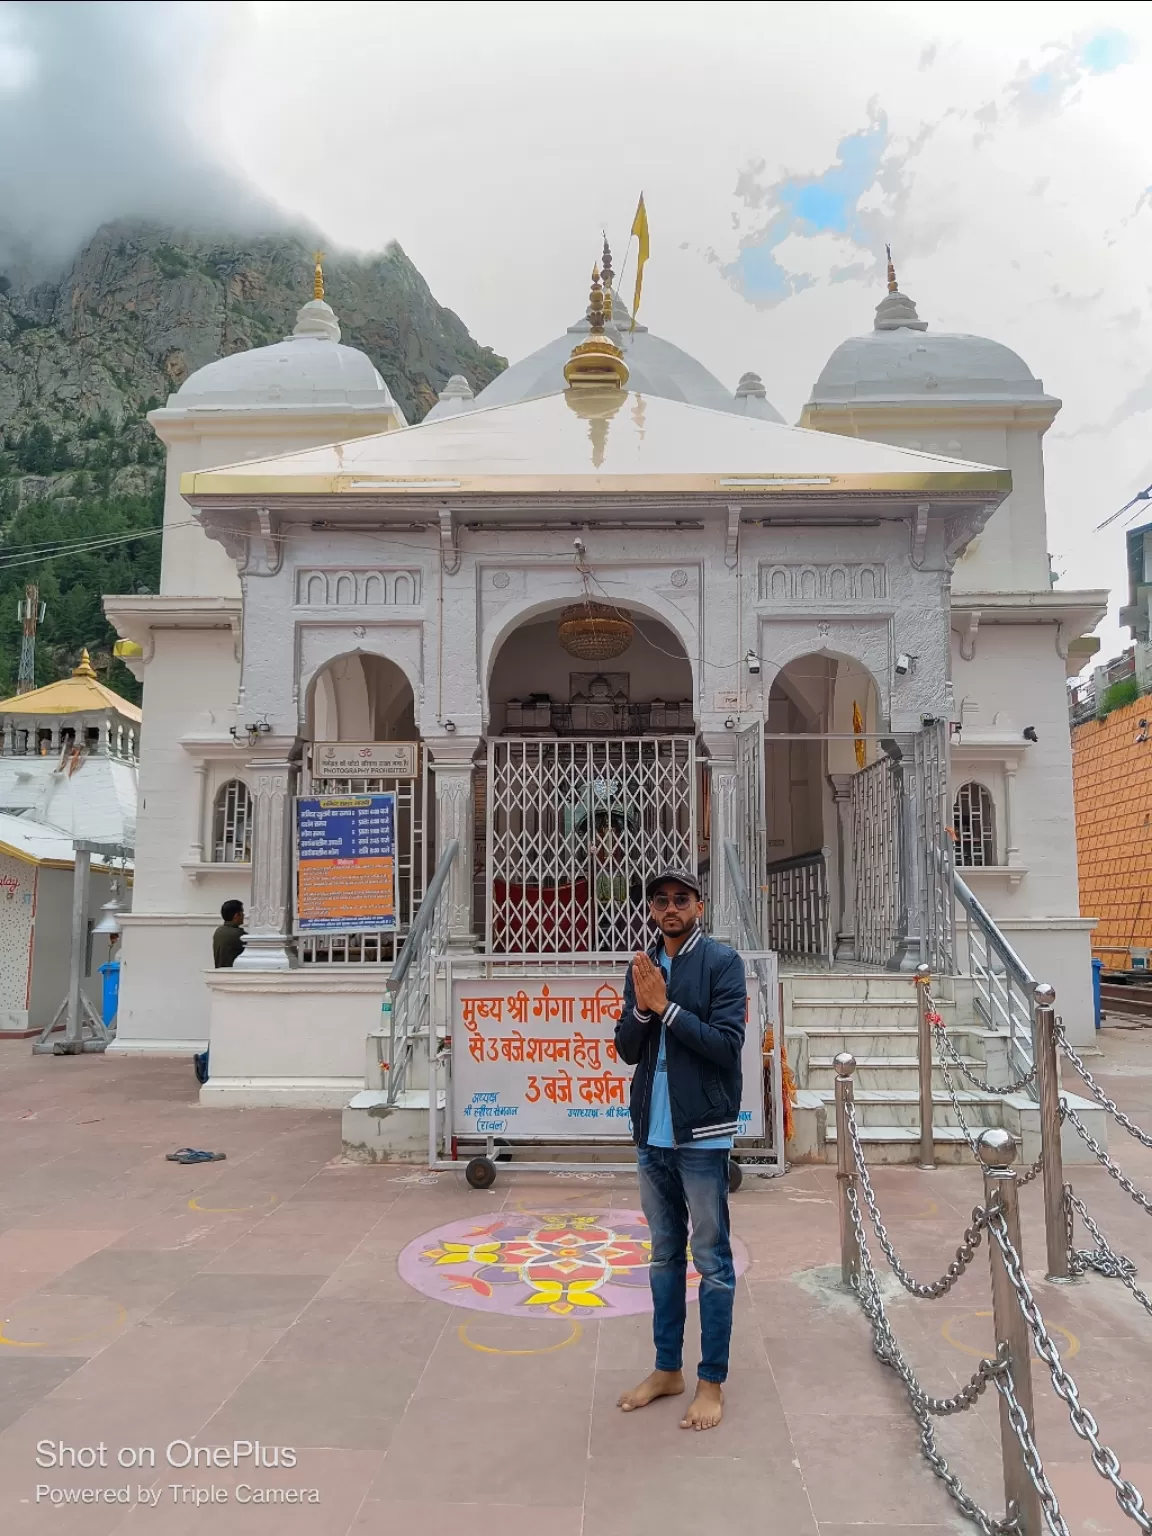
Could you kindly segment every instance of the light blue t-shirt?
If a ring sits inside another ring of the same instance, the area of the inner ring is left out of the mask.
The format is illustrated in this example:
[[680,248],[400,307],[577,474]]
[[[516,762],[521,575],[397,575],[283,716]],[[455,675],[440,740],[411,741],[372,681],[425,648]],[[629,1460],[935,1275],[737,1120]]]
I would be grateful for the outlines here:
[[[672,1148],[676,1147],[671,1115],[667,1073],[665,1037],[666,1027],[662,1022],[657,1062],[651,1090],[647,1144],[651,1147]],[[694,1139],[690,1145],[707,1150],[732,1150],[734,1139],[730,1136],[717,1136],[712,1138]],[[656,957],[668,983],[670,979],[671,961],[661,945]]]

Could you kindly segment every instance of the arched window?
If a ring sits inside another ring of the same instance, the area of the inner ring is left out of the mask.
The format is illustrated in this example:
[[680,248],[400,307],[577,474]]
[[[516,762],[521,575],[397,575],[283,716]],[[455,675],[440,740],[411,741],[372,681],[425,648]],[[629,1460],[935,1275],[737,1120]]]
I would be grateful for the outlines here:
[[243,781],[234,779],[223,784],[217,792],[214,806],[213,857],[215,863],[250,863],[252,856],[252,804],[249,789]]
[[973,781],[961,785],[954,803],[955,856],[957,865],[969,867],[993,866],[996,862],[994,812],[992,797],[986,787],[978,782]]

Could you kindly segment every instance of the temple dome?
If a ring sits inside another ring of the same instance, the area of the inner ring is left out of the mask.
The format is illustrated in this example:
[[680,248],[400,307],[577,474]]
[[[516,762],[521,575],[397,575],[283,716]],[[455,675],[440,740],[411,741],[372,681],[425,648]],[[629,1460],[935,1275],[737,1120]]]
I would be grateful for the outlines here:
[[[651,334],[641,323],[631,330],[631,315],[618,297],[613,296],[612,321],[605,331],[621,348],[628,369],[628,391],[743,415],[753,414],[778,424],[784,420],[760,391],[758,395],[738,397],[696,360],[675,345]],[[590,331],[588,318],[581,318],[559,337],[509,367],[476,396],[476,405],[485,407],[511,404],[563,392],[566,387],[564,368],[572,354],[574,340]]]
[[895,288],[890,278],[890,291],[877,307],[873,332],[844,340],[831,354],[812,390],[809,403],[835,405],[899,403],[980,402],[1060,404],[1052,399],[1021,357],[1005,345],[982,337],[956,333],[930,333],[926,322],[919,319],[914,302]]
[[400,415],[389,388],[365,353],[340,344],[340,327],[334,312],[324,300],[316,297],[300,308],[293,334],[278,343],[231,354],[194,371],[168,402],[170,407],[241,407],[268,404],[288,406],[369,406],[394,409]]

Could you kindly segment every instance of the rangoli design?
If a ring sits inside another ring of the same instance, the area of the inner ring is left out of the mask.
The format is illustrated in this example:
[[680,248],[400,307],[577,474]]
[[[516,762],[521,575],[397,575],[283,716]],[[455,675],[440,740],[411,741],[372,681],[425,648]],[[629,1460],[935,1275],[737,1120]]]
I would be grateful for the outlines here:
[[[651,1311],[648,1271],[651,1247],[647,1224],[641,1212],[627,1210],[508,1212],[482,1224],[470,1218],[440,1226],[406,1246],[398,1261],[399,1274],[419,1292],[435,1299],[481,1312],[529,1316],[617,1316]],[[737,1275],[747,1267],[747,1252],[735,1237],[732,1241]],[[690,1262],[688,1276],[688,1297],[695,1296],[700,1278]]]

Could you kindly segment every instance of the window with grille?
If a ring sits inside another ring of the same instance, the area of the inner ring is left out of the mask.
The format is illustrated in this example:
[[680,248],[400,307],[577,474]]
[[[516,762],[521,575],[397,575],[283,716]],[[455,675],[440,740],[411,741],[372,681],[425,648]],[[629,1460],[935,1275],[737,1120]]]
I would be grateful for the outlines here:
[[213,847],[213,858],[215,863],[250,863],[252,855],[252,802],[248,786],[241,780],[230,780],[219,788],[215,800]]
[[976,782],[967,782],[959,788],[954,804],[955,859],[958,865],[968,867],[992,866],[996,863],[995,844],[994,809],[991,795],[985,786]]

